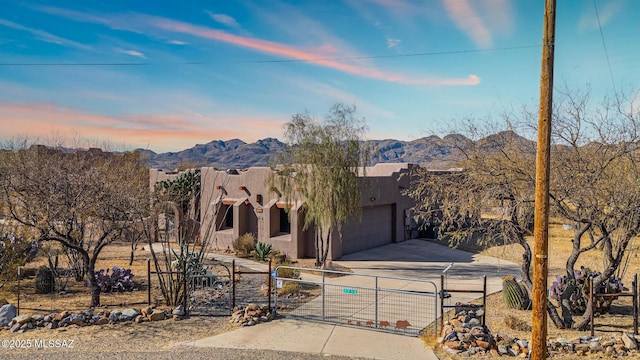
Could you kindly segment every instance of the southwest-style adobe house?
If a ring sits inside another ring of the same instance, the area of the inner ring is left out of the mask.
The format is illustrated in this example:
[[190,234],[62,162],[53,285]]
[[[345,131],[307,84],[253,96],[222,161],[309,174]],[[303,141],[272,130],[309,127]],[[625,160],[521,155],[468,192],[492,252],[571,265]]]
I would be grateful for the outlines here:
[[[209,242],[218,248],[231,248],[233,240],[246,233],[253,233],[258,241],[272,244],[274,248],[294,258],[315,257],[313,229],[303,230],[305,212],[303,200],[290,204],[285,204],[284,196],[278,188],[268,186],[266,181],[274,170],[268,167],[254,167],[242,170],[219,170],[204,166],[201,171],[200,224],[200,237],[210,236]],[[343,225],[340,234],[336,231],[331,236],[328,259],[337,259],[347,254],[391,243],[404,241],[416,236],[417,226],[411,215],[412,199],[402,194],[402,190],[410,185],[409,173],[415,165],[404,163],[380,163],[366,169],[366,176],[361,176],[361,216],[352,218]],[[161,170],[150,169],[150,185],[152,189],[158,181],[176,179],[180,173],[166,173]],[[291,207],[287,213],[286,206]]]

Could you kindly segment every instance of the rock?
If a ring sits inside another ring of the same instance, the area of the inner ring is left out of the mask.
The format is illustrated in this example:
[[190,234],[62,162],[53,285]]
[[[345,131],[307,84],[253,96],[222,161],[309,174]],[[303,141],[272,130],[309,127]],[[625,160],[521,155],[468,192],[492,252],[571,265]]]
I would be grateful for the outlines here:
[[463,349],[463,347],[462,342],[458,341],[445,341],[443,344],[443,346],[445,346],[451,349],[458,350]]
[[32,321],[37,322],[43,320],[44,316],[43,315],[35,314],[36,315],[32,315]]
[[172,315],[184,316],[185,314],[184,310],[183,309],[182,305],[178,305],[172,312]]
[[51,323],[50,321],[46,327],[47,329],[52,330],[57,328],[58,326],[58,322],[56,321],[51,321]]
[[21,315],[13,318],[13,320],[12,320],[14,324],[18,324],[22,325],[26,323],[31,321],[32,319],[31,315]]
[[506,346],[501,344],[502,345],[498,345],[498,351],[500,355],[504,355],[508,354],[508,351]]
[[106,317],[100,317],[99,319],[95,321],[95,324],[98,325],[103,325],[109,323],[109,319]]
[[70,312],[68,311],[63,311],[54,315],[54,320],[56,321],[60,321],[64,318],[68,317],[70,314]]
[[164,320],[166,317],[166,315],[164,311],[158,309],[154,309],[148,316],[149,320],[153,321],[157,321]]
[[637,344],[633,335],[627,334],[628,333],[623,333],[622,338],[622,340],[626,349],[630,350],[634,350],[637,349]]
[[182,316],[175,314],[173,314],[173,319],[174,321],[178,321],[182,320]]
[[470,318],[463,326],[467,328],[472,328],[481,325],[481,321],[476,318]]
[[251,303],[246,307],[246,311],[253,311],[260,310],[260,308],[257,304],[253,303]]
[[67,322],[70,324],[79,325],[83,325],[86,319],[86,315],[84,314],[70,314]]
[[516,342],[518,345],[519,346],[524,349],[524,348],[528,348],[528,342],[527,340],[519,339]]
[[109,319],[111,322],[115,322],[119,321],[119,316],[120,318],[121,312],[119,311],[112,311],[109,315]]
[[128,321],[133,320],[140,314],[137,310],[130,308],[128,309],[124,309],[121,313],[119,317],[118,316],[119,321]]
[[602,345],[597,341],[593,341],[589,343],[589,348],[591,352],[600,352],[604,350]]
[[140,323],[144,321],[145,317],[145,316],[141,314],[137,316],[136,317],[134,321],[136,323]]
[[17,316],[17,309],[14,305],[10,304],[6,304],[1,306],[0,309],[0,328],[4,327],[10,324],[13,319]]
[[53,315],[48,315],[44,316],[43,320],[48,323],[51,323],[49,322],[53,321]]

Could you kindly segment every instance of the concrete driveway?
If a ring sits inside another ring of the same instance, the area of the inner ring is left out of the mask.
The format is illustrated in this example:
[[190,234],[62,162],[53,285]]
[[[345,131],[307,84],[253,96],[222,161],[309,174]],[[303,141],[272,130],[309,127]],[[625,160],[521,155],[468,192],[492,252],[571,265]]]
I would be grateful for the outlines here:
[[502,276],[513,275],[519,278],[520,270],[520,265],[508,261],[449,248],[426,240],[415,239],[391,244],[347,255],[333,262],[351,269],[357,273],[364,273],[376,275],[430,280],[436,283],[440,289],[441,276],[447,267],[445,282],[446,288],[477,289],[482,289],[482,277],[487,275],[487,293],[493,293],[502,290]]

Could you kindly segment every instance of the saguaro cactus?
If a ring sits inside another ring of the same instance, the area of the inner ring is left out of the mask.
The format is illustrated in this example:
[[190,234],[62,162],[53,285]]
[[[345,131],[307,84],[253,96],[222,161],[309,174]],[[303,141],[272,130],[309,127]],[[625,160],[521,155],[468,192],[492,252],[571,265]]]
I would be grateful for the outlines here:
[[531,303],[528,293],[524,286],[517,282],[514,276],[509,275],[502,278],[503,292],[504,300],[507,307],[516,309],[525,310],[530,309]]

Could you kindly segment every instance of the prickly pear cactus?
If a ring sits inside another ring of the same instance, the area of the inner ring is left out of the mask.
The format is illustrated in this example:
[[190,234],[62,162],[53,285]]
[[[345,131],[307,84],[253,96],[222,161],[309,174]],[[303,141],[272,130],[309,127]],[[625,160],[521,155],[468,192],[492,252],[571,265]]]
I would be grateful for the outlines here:
[[36,274],[35,283],[35,288],[37,293],[45,294],[52,293],[55,287],[54,275],[51,269],[47,267],[41,267]]
[[514,276],[509,275],[502,278],[503,292],[504,300],[507,307],[522,310],[526,310],[530,309],[531,301],[529,297],[528,293],[524,286],[517,282]]

